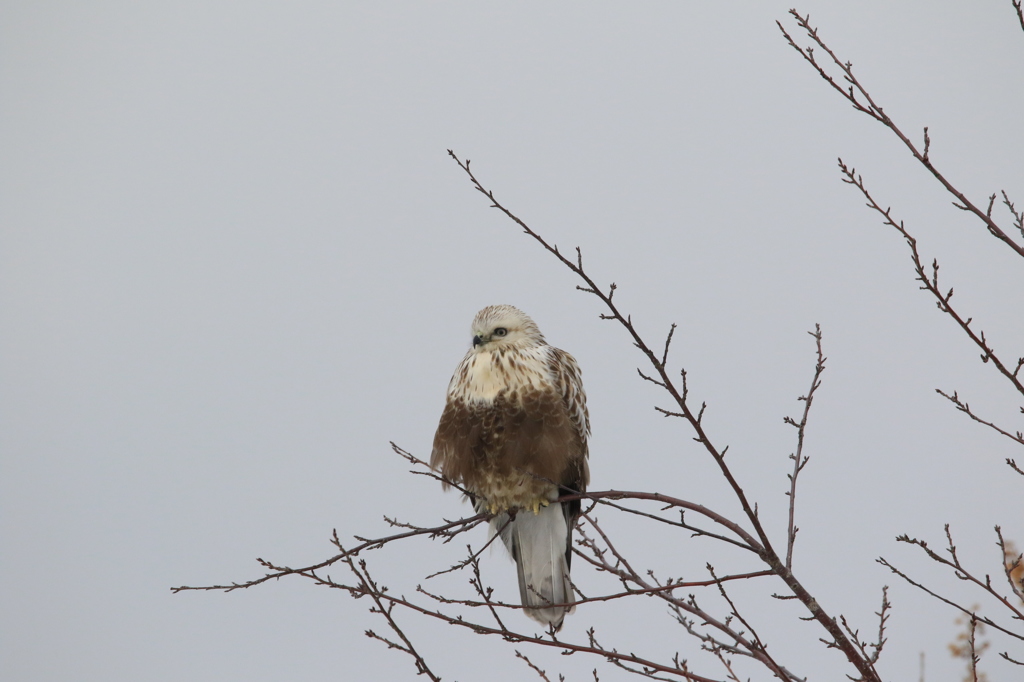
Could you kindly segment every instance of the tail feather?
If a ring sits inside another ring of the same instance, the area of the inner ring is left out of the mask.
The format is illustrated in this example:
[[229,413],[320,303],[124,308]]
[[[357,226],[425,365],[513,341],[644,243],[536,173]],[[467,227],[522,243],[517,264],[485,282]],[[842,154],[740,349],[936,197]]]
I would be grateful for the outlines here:
[[570,528],[562,504],[556,502],[542,508],[536,514],[529,510],[519,510],[511,523],[504,513],[492,521],[494,528],[501,531],[501,538],[516,562],[521,598],[527,616],[546,625],[552,625],[556,631],[560,628],[564,617],[575,610],[573,593],[569,576]]

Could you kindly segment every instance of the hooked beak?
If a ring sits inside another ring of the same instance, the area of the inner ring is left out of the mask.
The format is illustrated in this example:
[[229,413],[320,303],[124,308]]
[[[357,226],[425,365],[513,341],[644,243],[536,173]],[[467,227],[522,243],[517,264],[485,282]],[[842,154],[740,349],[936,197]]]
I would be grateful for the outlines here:
[[473,346],[474,348],[481,345],[485,344],[485,339],[480,335],[474,335],[473,340]]

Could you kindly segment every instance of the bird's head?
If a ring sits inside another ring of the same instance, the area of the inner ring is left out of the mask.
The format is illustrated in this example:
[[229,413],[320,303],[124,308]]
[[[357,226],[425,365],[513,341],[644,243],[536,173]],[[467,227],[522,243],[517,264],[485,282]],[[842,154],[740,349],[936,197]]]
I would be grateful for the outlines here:
[[510,305],[496,305],[482,309],[476,316],[472,325],[473,350],[477,352],[501,350],[506,348],[535,346],[546,342],[535,322],[520,310]]

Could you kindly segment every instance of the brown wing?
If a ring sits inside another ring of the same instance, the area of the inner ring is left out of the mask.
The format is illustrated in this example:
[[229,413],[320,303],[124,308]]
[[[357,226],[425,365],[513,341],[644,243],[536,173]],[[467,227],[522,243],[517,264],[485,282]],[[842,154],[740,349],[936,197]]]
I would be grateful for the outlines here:
[[576,361],[568,352],[551,347],[550,364],[552,373],[565,410],[573,427],[572,445],[567,454],[570,463],[568,476],[559,483],[568,491],[584,492],[589,483],[588,446],[587,440],[590,434],[589,415],[586,404],[586,396],[583,389],[581,372]]
[[492,403],[466,403],[450,397],[442,414],[434,440],[430,465],[451,481],[462,484],[469,490],[486,496],[488,483],[494,479],[526,474],[562,486],[578,484],[579,474],[574,464],[582,447],[576,427],[560,394],[547,390],[533,390],[521,395],[505,392],[498,395]]

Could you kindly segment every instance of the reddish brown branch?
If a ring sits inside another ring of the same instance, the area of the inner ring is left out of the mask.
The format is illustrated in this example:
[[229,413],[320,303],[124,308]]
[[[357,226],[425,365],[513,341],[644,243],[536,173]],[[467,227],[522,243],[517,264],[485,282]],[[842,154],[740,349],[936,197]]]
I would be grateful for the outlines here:
[[[724,582],[718,582],[717,586],[720,594],[729,606],[731,615],[733,617],[744,625],[752,638],[749,645],[757,652],[767,658],[770,662],[769,668],[781,679],[786,679],[788,674],[783,671],[780,665],[771,658],[767,651],[767,646],[758,633],[751,622],[744,618],[728,593]],[[706,568],[712,576],[712,578],[717,578],[715,571],[712,565],[708,563]]]
[[[947,524],[946,529],[947,543],[946,552],[950,555],[949,559],[935,552],[929,547],[927,542],[904,535],[899,536],[897,540],[920,548],[932,560],[952,570],[959,579],[972,583],[994,598],[1004,607],[1010,611],[1014,620],[1024,620],[1024,614],[1004,596],[993,588],[989,576],[983,580],[977,577],[961,564]],[[908,576],[885,559],[880,557],[877,561],[912,585],[924,591],[939,600],[959,610],[963,613],[1016,639],[1024,641],[1024,636],[1001,625],[989,618],[978,615],[974,609],[969,609],[951,600],[936,593]],[[1001,534],[997,529],[997,534],[1001,541]]]
[[[731,640],[730,650],[755,660],[764,665],[780,679],[795,682],[798,678],[790,673],[770,656],[762,642],[749,639],[729,625],[728,618],[724,620],[716,618],[699,607],[692,595],[684,600],[672,593],[683,586],[684,582],[670,580],[658,585],[652,573],[648,572],[653,584],[635,571],[626,558],[615,546],[593,517],[587,515],[586,521],[601,537],[603,548],[581,528],[579,532],[581,537],[580,544],[590,551],[591,555],[581,552],[577,553],[600,570],[616,576],[628,591],[652,595],[668,603],[673,610],[693,615],[704,624],[718,630]],[[726,580],[717,578],[712,571],[712,579],[708,584],[717,586],[721,591]],[[735,577],[741,579],[771,575],[771,571]],[[608,554],[614,559],[614,563],[608,560]],[[636,585],[637,589],[629,588],[630,584]]]
[[825,368],[825,358],[822,348],[822,336],[820,325],[816,324],[814,332],[807,332],[815,339],[817,359],[810,389],[806,395],[799,398],[804,404],[803,414],[799,423],[789,417],[785,417],[784,422],[797,428],[798,432],[796,452],[789,457],[794,461],[793,473],[789,474],[790,490],[786,493],[789,497],[789,507],[787,539],[786,567],[791,569],[796,535],[799,529],[795,525],[795,506],[797,479],[799,474],[807,463],[810,458],[803,455],[803,447],[808,419],[815,392],[820,385],[820,378]]
[[[517,649],[515,651],[516,657],[524,661],[540,678],[546,682],[551,682],[545,671],[541,669],[536,665],[524,654]],[[559,679],[563,681],[564,677],[560,675]]]
[[[1018,553],[1014,558],[1013,553],[1007,545],[1004,539],[1001,531],[1001,527],[997,525],[995,529],[997,536],[997,544],[1002,555],[1004,573],[1014,595],[1024,604],[1024,571],[1020,570],[1020,566],[1024,560],[1024,554]],[[1018,578],[1014,579],[1014,573],[1021,573]]]
[[[405,635],[392,614],[395,606],[400,606],[447,623],[467,628],[479,634],[497,635],[510,642],[522,642],[561,649],[565,653],[584,653],[596,655],[616,664],[630,663],[641,666],[645,671],[669,674],[696,682],[720,682],[713,679],[694,674],[679,666],[670,666],[629,653],[624,653],[598,646],[590,630],[591,645],[582,645],[553,638],[549,639],[510,630],[499,621],[498,627],[489,627],[438,611],[427,609],[403,597],[397,597],[388,593],[385,588],[380,588],[371,576],[365,560],[360,561],[358,567],[352,558],[353,552],[347,551],[344,560],[358,580],[358,585],[348,585],[321,577],[312,572],[299,574],[322,585],[346,591],[356,597],[368,596],[375,602],[371,612],[383,615],[402,641],[401,645],[368,630],[367,635],[414,657],[418,670],[438,681]],[[473,602],[434,597],[445,603],[473,605]],[[500,605],[489,601],[479,605]],[[432,596],[421,588],[417,588],[420,592]]]
[[594,655],[604,659],[627,662],[642,666],[651,670],[672,675],[697,682],[719,682],[719,681],[647,659],[632,653],[625,653],[612,649],[601,648],[591,645],[581,645],[564,640],[548,639],[534,635],[528,635],[503,628],[488,627],[436,611],[430,610],[404,599],[385,594],[380,598],[447,623],[469,629],[478,634],[496,635],[507,641],[514,642],[521,642],[560,649],[565,652],[582,653]]
[[[273,571],[260,578],[245,582],[226,585],[196,586],[183,586],[172,588],[172,592],[193,591],[222,591],[227,592],[251,587],[292,574],[308,574],[329,566],[368,549],[378,549],[389,543],[417,536],[440,537],[447,541],[489,519],[491,515],[483,513],[432,527],[416,527],[390,520],[391,524],[411,528],[408,532],[372,539],[356,538],[364,541],[358,545],[316,564],[300,568],[278,567],[262,559],[256,559],[260,564]],[[653,501],[669,506],[694,511],[727,528],[741,538],[742,542],[721,538],[759,554],[764,551],[754,538],[741,527],[723,516],[701,505],[662,494],[624,491],[596,491],[580,495],[563,496],[561,500],[589,499],[607,503],[623,510],[653,518],[658,517],[616,505],[608,501],[630,499]],[[470,564],[472,560],[466,560],[440,573],[464,567]],[[341,551],[341,545],[335,530],[332,541]],[[660,519],[664,522],[690,529],[694,527]],[[493,542],[492,537],[484,547]],[[706,531],[699,531],[710,536]]]
[[1002,190],[1001,192],[1004,204],[1012,215],[1014,219],[1014,225],[1021,233],[1024,238],[1024,211],[1017,211],[1014,204],[1010,199],[1006,191]]
[[997,369],[1014,387],[1018,392],[1024,395],[1024,386],[1018,376],[1005,365],[988,343],[983,332],[976,332],[971,326],[972,318],[963,318],[950,303],[953,293],[952,289],[945,293],[939,289],[938,276],[939,267],[937,261],[933,261],[931,276],[926,272],[917,247],[917,240],[908,232],[902,221],[898,222],[891,216],[891,208],[882,208],[867,189],[861,176],[839,159],[838,163],[843,176],[843,181],[857,188],[867,201],[867,206],[882,216],[884,223],[899,232],[908,245],[917,281],[921,283],[920,288],[932,294],[940,311],[950,316],[970,339],[981,349],[983,362],[991,362]]
[[913,155],[940,183],[955,199],[954,206],[973,214],[982,221],[989,233],[1005,244],[1020,256],[1024,258],[1024,247],[1013,239],[996,224],[989,213],[979,208],[947,180],[932,162],[929,156],[930,140],[926,127],[924,134],[924,147],[919,149],[874,100],[854,74],[851,61],[843,62],[820,38],[816,29],[809,24],[809,15],[803,17],[794,8],[789,13],[814,44],[826,53],[841,74],[846,86],[840,85],[817,60],[813,48],[800,46],[785,29],[781,22],[776,22],[788,42],[818,73],[830,86],[838,92],[858,110],[883,124],[895,134]]
[[358,579],[361,593],[370,596],[376,606],[370,609],[372,613],[378,613],[384,617],[392,631],[396,633],[401,640],[401,644],[379,635],[370,629],[365,632],[368,637],[383,642],[390,648],[401,651],[411,656],[414,660],[418,674],[425,674],[434,682],[440,682],[440,678],[433,673],[422,656],[418,652],[392,615],[394,603],[385,604],[382,598],[383,592],[369,574],[365,560],[361,560],[357,569],[352,552],[344,553],[343,547],[344,559],[352,572]]
[[488,198],[491,207],[499,210],[582,280],[586,284],[576,288],[599,298],[609,312],[600,318],[619,322],[628,333],[633,343],[647,359],[658,377],[655,381],[668,392],[679,409],[678,413],[689,425],[695,434],[694,440],[700,443],[715,462],[740,504],[756,535],[762,549],[761,558],[775,574],[782,578],[793,593],[811,613],[811,617],[819,623],[832,637],[836,646],[869,682],[880,682],[879,677],[838,625],[835,619],[828,615],[798,580],[774,549],[759,519],[755,505],[751,505],[745,493],[725,461],[726,448],[720,450],[712,442],[702,423],[703,408],[695,415],[687,400],[685,372],[681,372],[683,380],[682,390],[676,387],[664,363],[638,333],[629,315],[622,312],[613,301],[616,284],[611,284],[605,293],[583,268],[581,249],[577,246],[575,261],[566,258],[557,247],[550,244],[496,199],[493,192],[484,188],[470,168],[469,159],[464,162],[451,150],[447,150],[450,156],[468,176],[475,189]]
[[[359,585],[349,585],[336,582],[328,577],[322,577],[314,572],[302,573],[292,572],[324,586],[343,590],[355,597],[371,596],[380,607],[387,610],[385,615],[390,614],[390,607],[399,606],[446,623],[466,628],[478,634],[496,635],[509,642],[521,642],[561,649],[565,653],[585,653],[595,655],[611,662],[635,664],[654,672],[669,674],[696,682],[720,682],[713,679],[692,673],[680,666],[660,663],[634,654],[592,645],[583,645],[557,639],[549,632],[547,637],[527,634],[511,630],[499,623],[496,627],[488,626],[424,607],[404,597],[398,597],[379,587],[373,580],[365,561],[361,559],[357,573],[360,578]],[[492,605],[510,609],[524,607],[491,601],[478,603],[467,600],[451,599],[432,594],[418,586],[417,591],[444,604],[487,606]],[[347,552],[345,561],[353,567],[352,552]],[[372,611],[378,613],[376,606]]]
[[285,567],[278,567],[260,558],[256,559],[260,564],[272,571],[263,577],[242,583],[232,583],[228,585],[217,585],[196,587],[184,586],[170,588],[173,593],[185,591],[220,591],[227,592],[252,587],[271,580],[294,574],[304,575],[329,566],[358,554],[363,550],[376,549],[394,541],[424,535],[432,538],[443,537],[447,540],[474,527],[490,518],[489,514],[482,513],[474,516],[430,528],[418,528],[407,532],[365,541],[350,550],[342,549],[336,529],[333,533],[332,543],[341,549],[340,553],[322,562],[302,568],[296,569]]
[[979,417],[972,411],[968,403],[964,402],[959,398],[958,393],[954,391],[952,395],[946,393],[940,389],[936,389],[936,392],[954,404],[958,410],[966,414],[973,420],[989,427],[1004,436],[1020,444],[1024,445],[1024,432],[1018,431],[1012,434],[993,423]]
[[680,412],[696,433],[696,438],[716,462],[740,503],[747,517],[751,522],[763,546],[769,549],[771,544],[743,490],[724,461],[724,454],[714,446],[697,417],[690,409],[684,397],[676,388],[664,365],[637,332],[629,315],[623,314],[612,300],[616,286],[613,282],[605,294],[599,286],[583,269],[581,249],[576,248],[577,257],[575,262],[567,258],[554,246],[549,243],[508,209],[498,202],[492,191],[486,190],[470,169],[470,160],[463,162],[452,150],[448,150],[449,155],[466,173],[475,189],[490,200],[492,208],[496,208],[518,225],[530,236],[585,282],[586,286],[577,286],[579,290],[592,294],[602,301],[611,314],[601,314],[601,319],[616,320],[626,329],[634,344],[647,358],[658,374],[662,385],[680,408]]
[[665,505],[693,511],[730,530],[743,540],[743,543],[733,543],[759,554],[763,554],[765,550],[753,536],[736,523],[702,505],[659,493],[651,493],[632,491],[612,491],[589,492],[585,494],[563,496],[561,500],[583,499],[600,500],[598,501],[630,499],[656,501]]

